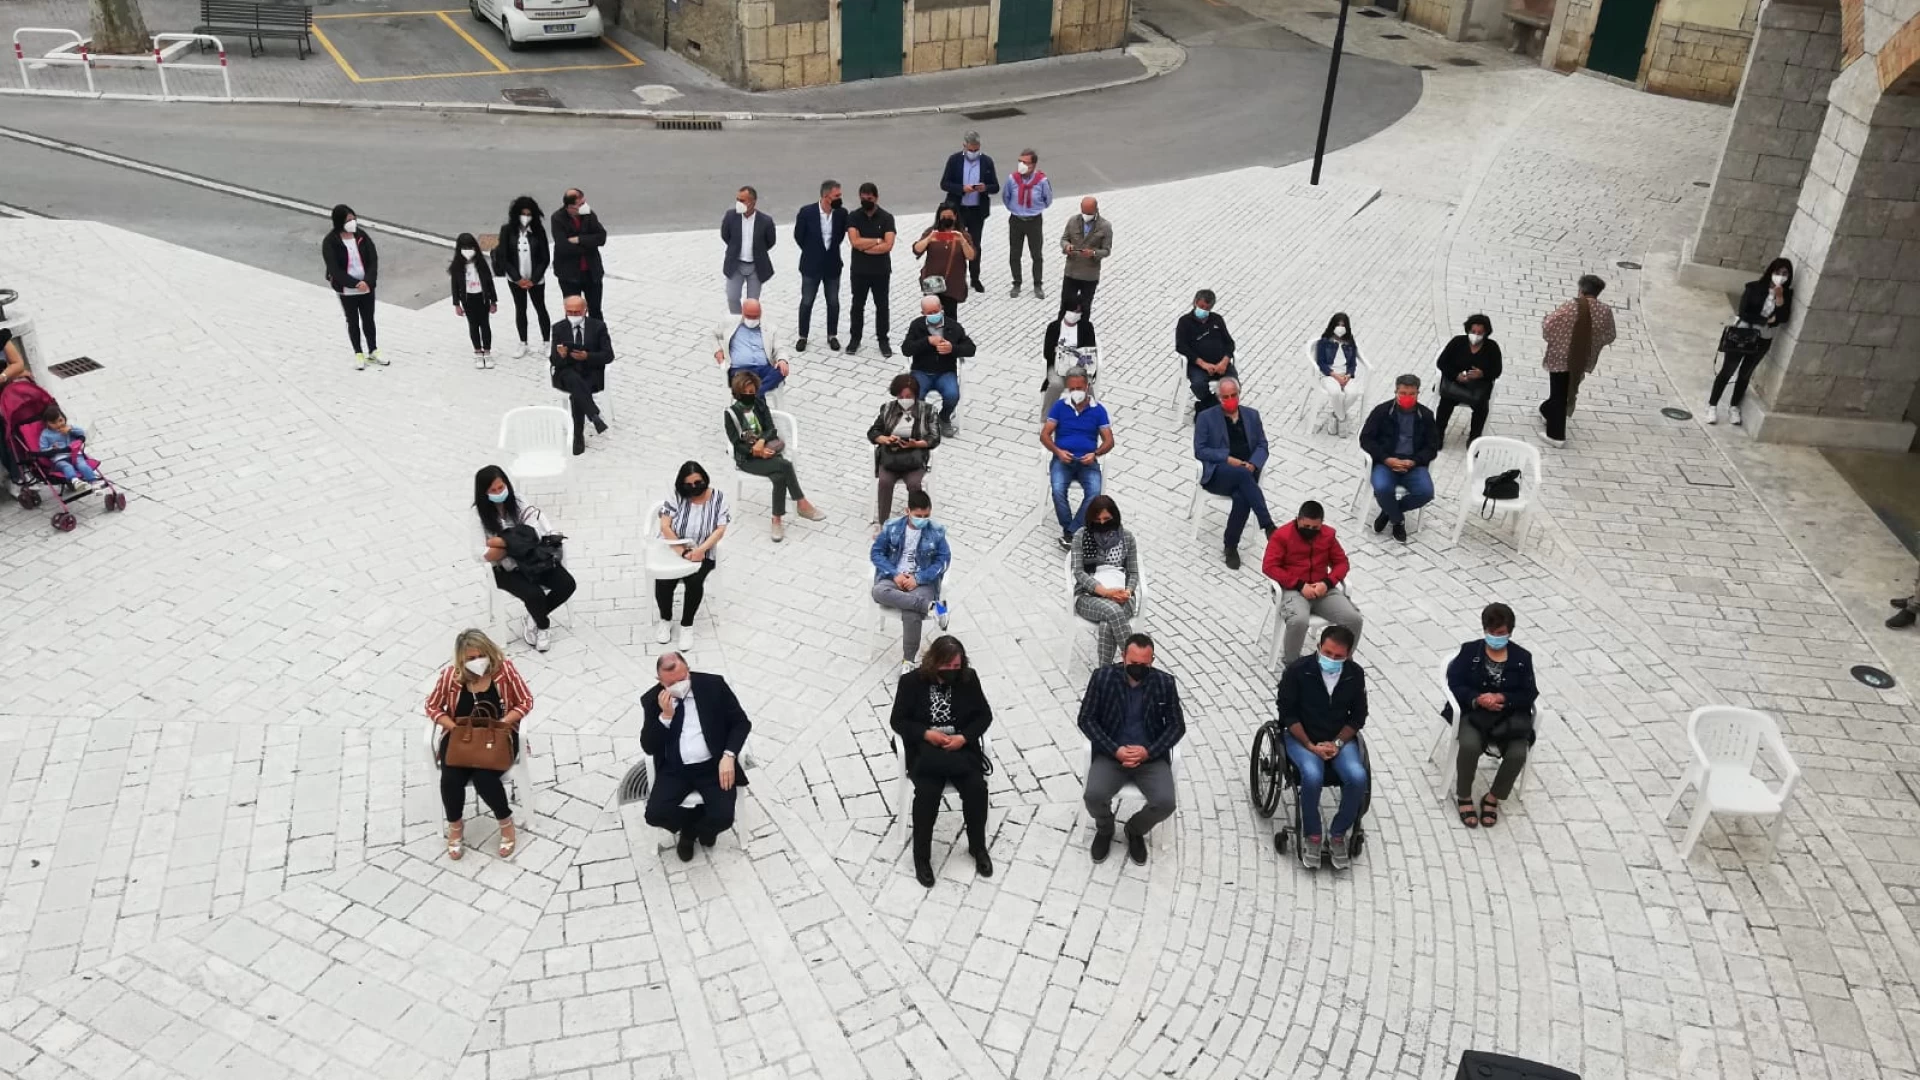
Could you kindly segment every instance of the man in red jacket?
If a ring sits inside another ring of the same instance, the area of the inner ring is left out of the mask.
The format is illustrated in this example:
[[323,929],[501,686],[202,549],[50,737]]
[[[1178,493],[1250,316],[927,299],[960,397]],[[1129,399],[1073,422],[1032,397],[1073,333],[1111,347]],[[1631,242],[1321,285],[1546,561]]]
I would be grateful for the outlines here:
[[1295,520],[1275,530],[1269,538],[1262,565],[1263,573],[1281,587],[1281,614],[1284,624],[1282,663],[1291,663],[1300,654],[1312,615],[1351,629],[1357,642],[1363,627],[1362,614],[1338,587],[1349,572],[1349,561],[1332,528],[1324,525],[1324,510],[1319,502],[1310,499],[1302,504]]

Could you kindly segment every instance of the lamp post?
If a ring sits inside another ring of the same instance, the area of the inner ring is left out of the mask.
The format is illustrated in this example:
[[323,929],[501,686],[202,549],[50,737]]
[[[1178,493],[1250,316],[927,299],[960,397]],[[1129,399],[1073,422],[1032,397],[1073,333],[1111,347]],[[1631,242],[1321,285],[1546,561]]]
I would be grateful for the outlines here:
[[1348,18],[1350,0],[1341,0],[1335,36],[1332,46],[1325,94],[1319,124],[1310,182],[1314,187],[1319,184],[1344,41],[1344,34]]

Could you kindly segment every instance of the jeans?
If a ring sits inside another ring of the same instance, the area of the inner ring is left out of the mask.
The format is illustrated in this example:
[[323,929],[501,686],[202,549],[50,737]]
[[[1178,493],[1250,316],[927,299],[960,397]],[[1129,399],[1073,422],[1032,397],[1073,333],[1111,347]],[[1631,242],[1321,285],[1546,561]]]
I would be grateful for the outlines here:
[[[1354,411],[1360,403],[1359,398],[1362,388],[1356,376],[1350,379],[1344,388],[1330,375],[1320,376],[1322,386],[1329,400],[1329,412],[1339,428],[1352,422]],[[1443,400],[1442,409],[1450,409],[1452,405]],[[1441,420],[1440,427],[1444,435],[1445,422]],[[1484,412],[1480,416],[1480,422],[1484,424]]]
[[750,264],[737,264],[728,270],[726,281],[726,288],[729,310],[733,314],[740,314],[743,296],[749,299],[759,299],[763,282]]
[[49,460],[52,467],[64,480],[71,482],[77,479],[83,479],[89,482],[98,482],[102,478],[85,457],[76,455],[72,456],[64,453]]
[[1209,386],[1209,382],[1226,377],[1238,377],[1237,367],[1229,363],[1225,375],[1215,376],[1210,374],[1196,364],[1189,362],[1186,371],[1191,390],[1201,410],[1214,407],[1218,404],[1218,397]]
[[[1488,743],[1474,720],[1489,728],[1499,720],[1499,714],[1477,709],[1469,712],[1457,721],[1459,745],[1456,763],[1457,774],[1456,797],[1457,801],[1471,801],[1471,793],[1479,759],[1488,748]],[[1499,745],[1500,763],[1489,791],[1498,800],[1507,799],[1526,762],[1530,748],[1530,740],[1524,736],[1511,738]]]
[[1144,837],[1156,826],[1171,816],[1176,808],[1176,789],[1171,760],[1167,758],[1150,759],[1131,769],[1124,768],[1117,760],[1096,750],[1093,754],[1083,798],[1084,805],[1095,822],[1097,832],[1111,835],[1114,825],[1113,801],[1123,787],[1132,782],[1146,799],[1146,805],[1127,822],[1126,830],[1129,835]]
[[565,604],[578,587],[576,581],[563,566],[555,566],[535,580],[518,571],[506,571],[495,565],[494,570],[496,585],[522,601],[537,629],[550,629],[550,612]]
[[880,342],[883,350],[891,351],[892,346],[888,339],[889,329],[889,278],[885,275],[871,275],[856,273],[850,276],[851,303],[849,317],[849,347],[856,346],[862,337],[864,328],[863,314],[867,296],[871,295],[873,301],[875,339]]
[[[1062,533],[1068,536],[1082,528],[1086,503],[1099,495],[1102,489],[1102,474],[1098,462],[1084,464],[1076,460],[1071,463],[1063,463],[1056,456],[1050,464],[1050,486],[1055,514]],[[1069,485],[1077,483],[1082,487],[1082,501],[1077,509],[1069,510]]]
[[[648,824],[677,833],[691,831],[704,843],[712,843],[722,831],[732,828],[739,783],[725,791],[719,786],[718,757],[711,760],[672,771],[660,767],[646,805],[645,819]],[[702,805],[689,809],[679,805],[687,796],[697,792],[702,798]]]
[[837,270],[832,275],[816,278],[803,276],[801,298],[799,310],[799,337],[804,339],[809,336],[811,321],[816,295],[823,285],[827,312],[826,320],[828,337],[837,337],[840,313],[840,275]]
[[1273,521],[1260,488],[1257,474],[1253,471],[1230,465],[1222,464],[1216,468],[1212,477],[1202,487],[1213,494],[1231,496],[1232,502],[1228,515],[1224,537],[1224,548],[1237,549],[1248,515],[1252,513],[1263,530],[1273,528]]
[[936,391],[941,395],[942,403],[938,418],[942,424],[949,423],[961,399],[957,372],[937,374],[927,372],[913,371],[919,394],[923,400],[927,395]]
[[1758,352],[1750,354],[1724,354],[1712,386],[1709,401],[1709,406],[1717,406],[1727,383],[1737,370],[1738,374],[1736,379],[1730,405],[1737,408],[1741,405],[1752,375],[1770,347],[1771,341],[1762,340],[1763,348]]
[[770,364],[760,364],[726,368],[724,380],[729,385],[735,374],[743,371],[752,373],[759,381],[759,395],[763,398],[777,390],[782,384],[786,376],[780,373],[778,368]]
[[715,560],[710,556],[702,561],[700,569],[693,574],[683,578],[673,579],[662,578],[655,581],[655,599],[660,621],[665,622],[671,621],[673,598],[676,586],[685,585],[685,595],[681,625],[692,626],[704,596],[704,583],[715,566]]
[[551,322],[544,298],[544,283],[536,283],[527,289],[523,289],[515,282],[509,281],[509,289],[514,303],[516,328],[520,342],[524,344],[528,342],[528,325],[527,310],[529,301],[536,312],[542,343],[550,340]]
[[1031,260],[1033,281],[1038,285],[1043,282],[1044,214],[1036,214],[1031,216],[1010,216],[1008,229],[1010,266],[1013,285],[1018,286],[1022,283],[1021,250],[1023,244],[1027,247]]
[[[377,350],[374,291],[370,288],[366,293],[342,294],[340,299],[347,325],[350,340],[356,353]],[[364,327],[365,349],[362,348],[362,332]]]
[[783,517],[789,493],[796,502],[803,501],[805,497],[799,486],[793,464],[781,455],[768,458],[752,458],[736,459],[736,466],[741,472],[768,478],[772,481],[771,501],[773,517]]
[[1339,806],[1331,825],[1330,836],[1345,836],[1357,819],[1368,781],[1366,769],[1362,762],[1358,744],[1351,742],[1342,747],[1331,763],[1322,760],[1319,755],[1288,733],[1283,740],[1287,755],[1296,767],[1300,777],[1299,794],[1303,835],[1311,839],[1321,836],[1320,798],[1329,765],[1342,791]]
[[[1428,469],[1424,466],[1415,466],[1402,473],[1397,473],[1384,464],[1376,464],[1371,475],[1371,484],[1378,504],[1392,522],[1402,522],[1405,514],[1431,502],[1434,496],[1434,489]],[[1407,490],[1405,497],[1397,498],[1397,488],[1402,486]]]
[[983,229],[990,212],[989,197],[983,191],[980,195],[980,205],[972,206],[962,205],[956,208],[962,226],[971,240],[975,255],[968,263],[971,282],[980,282],[980,259]]
[[489,309],[483,297],[475,297],[463,306],[463,311],[468,325],[471,344],[476,351],[490,351],[492,343],[492,333]]
[[882,577],[875,581],[870,591],[871,598],[878,604],[901,612],[903,660],[917,661],[926,611],[939,597],[939,583],[923,583],[916,578],[915,589],[902,591],[890,577]]
[[603,288],[603,280],[600,276],[576,280],[561,279],[560,284],[563,297],[583,296],[587,304],[590,316],[598,320],[604,320],[601,303]]

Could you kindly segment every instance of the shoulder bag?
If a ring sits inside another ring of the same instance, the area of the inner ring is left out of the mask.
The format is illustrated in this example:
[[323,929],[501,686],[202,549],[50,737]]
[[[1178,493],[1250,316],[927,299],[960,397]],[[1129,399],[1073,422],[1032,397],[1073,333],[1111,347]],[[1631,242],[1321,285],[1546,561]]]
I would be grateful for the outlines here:
[[1718,345],[1719,352],[1728,355],[1745,355],[1760,352],[1765,348],[1766,344],[1758,328],[1737,319],[1723,329]]
[[1520,477],[1522,472],[1518,469],[1512,469],[1487,478],[1483,486],[1483,500],[1482,517],[1492,519],[1495,502],[1516,499],[1520,496]]
[[945,244],[947,257],[942,274],[926,274],[921,279],[923,295],[941,296],[946,294],[948,278],[954,276],[954,263],[961,252],[956,243],[950,242],[940,242]]
[[510,728],[500,722],[491,703],[480,701],[475,703],[473,715],[455,718],[455,728],[448,733],[443,763],[449,767],[482,769],[503,772],[509,769],[513,762],[512,734]]
[[1439,383],[1439,395],[1442,400],[1474,408],[1478,408],[1486,402],[1488,395],[1488,384],[1484,381],[1465,382],[1455,378],[1446,378]]

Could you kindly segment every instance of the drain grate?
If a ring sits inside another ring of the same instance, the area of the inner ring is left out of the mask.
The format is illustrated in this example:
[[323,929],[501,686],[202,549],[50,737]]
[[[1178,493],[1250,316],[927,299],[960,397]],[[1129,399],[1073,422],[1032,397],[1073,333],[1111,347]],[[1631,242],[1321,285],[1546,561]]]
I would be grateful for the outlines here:
[[663,130],[690,131],[719,131],[723,129],[721,119],[690,117],[685,118],[654,118],[656,129]]
[[1324,19],[1333,19],[1337,17],[1337,13],[1333,12],[1319,11],[1307,12],[1308,16]]
[[647,763],[643,761],[633,765],[621,782],[618,789],[618,803],[623,806],[636,802],[644,801],[650,793],[650,777]]
[[101,370],[103,365],[89,357],[84,356],[52,365],[49,369],[56,376],[63,379],[94,371]]
[[1642,264],[1629,260],[1620,260],[1615,263],[1617,267],[1628,270],[1639,270],[1643,269]]
[[504,100],[510,104],[529,107],[556,108],[564,107],[562,101],[554,97],[551,91],[544,87],[526,87],[522,88],[502,88],[501,93]]
[[1435,66],[1423,64],[1415,64],[1411,66],[1413,70],[1422,71],[1431,71],[1436,70]]
[[1481,62],[1472,58],[1460,57],[1453,57],[1446,60],[1449,65],[1459,67],[1468,67],[1481,66]]
[[1382,40],[1407,40],[1406,35],[1394,33],[1388,33],[1379,35]]
[[1026,115],[1023,109],[1012,107],[997,107],[961,114],[968,119],[978,121],[992,120]]
[[1368,8],[1364,8],[1359,11],[1360,16],[1371,18],[1387,18],[1387,13]]

